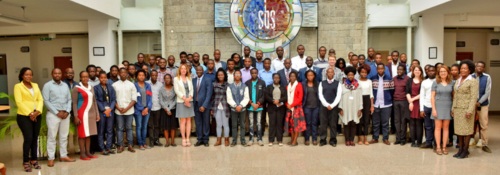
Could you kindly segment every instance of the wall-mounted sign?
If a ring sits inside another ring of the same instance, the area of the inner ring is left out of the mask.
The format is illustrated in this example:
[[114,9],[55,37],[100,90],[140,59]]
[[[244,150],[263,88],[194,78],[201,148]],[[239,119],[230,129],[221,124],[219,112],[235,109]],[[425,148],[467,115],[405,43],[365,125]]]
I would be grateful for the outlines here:
[[40,38],[40,41],[51,41],[53,39],[51,38],[47,38],[49,37],[45,38]]

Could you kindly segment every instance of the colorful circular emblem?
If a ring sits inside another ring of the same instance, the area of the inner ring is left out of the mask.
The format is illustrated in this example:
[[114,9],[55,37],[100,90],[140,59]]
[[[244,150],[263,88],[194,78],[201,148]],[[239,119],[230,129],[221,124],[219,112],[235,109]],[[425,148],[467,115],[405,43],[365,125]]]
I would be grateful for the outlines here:
[[231,29],[233,34],[241,44],[248,46],[253,50],[261,50],[264,52],[273,52],[276,47],[288,45],[295,37],[299,32],[302,22],[302,8],[300,0],[233,0],[231,7],[230,22],[231,20]]

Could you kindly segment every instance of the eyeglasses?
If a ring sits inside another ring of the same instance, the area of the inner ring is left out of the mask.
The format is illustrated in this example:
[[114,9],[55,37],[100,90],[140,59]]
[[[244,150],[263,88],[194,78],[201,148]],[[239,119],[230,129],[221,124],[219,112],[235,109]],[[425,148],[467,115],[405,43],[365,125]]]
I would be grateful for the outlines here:
[[241,76],[241,74],[234,74],[234,76],[239,75],[237,76]]

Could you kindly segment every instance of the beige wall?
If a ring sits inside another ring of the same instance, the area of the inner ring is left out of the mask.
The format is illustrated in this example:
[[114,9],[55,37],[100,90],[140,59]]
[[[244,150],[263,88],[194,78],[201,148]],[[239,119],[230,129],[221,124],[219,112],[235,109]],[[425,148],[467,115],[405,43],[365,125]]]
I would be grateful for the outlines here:
[[[492,89],[491,98],[490,96],[491,101],[489,109],[491,111],[500,111],[500,93],[499,93],[495,91],[499,86],[498,82],[500,81],[500,67],[492,67],[486,66],[490,69],[486,71],[491,75],[492,81]],[[487,47],[488,60],[487,65],[490,65],[488,61],[495,60],[500,60],[500,47],[499,45],[493,46],[490,44],[490,40],[493,39],[500,39],[500,33],[488,33],[487,35],[487,39],[486,43]]]
[[368,32],[368,47],[372,47],[373,48],[377,51],[387,51],[391,52],[395,50],[399,51],[401,53],[407,53],[407,28],[402,29],[404,28],[399,29],[395,28],[396,29],[369,29]]
[[443,53],[444,57],[444,64],[450,66],[455,63],[456,63],[456,52],[457,48],[456,45],[457,37],[457,33],[454,31],[445,31],[444,36],[444,49]]
[[[89,50],[88,38],[71,38],[72,54],[72,59],[73,67],[75,74],[74,80],[79,82],[79,72],[85,70],[86,67],[89,63],[89,54],[88,50]],[[106,72],[110,69],[104,68],[102,69],[106,71]]]
[[[52,79],[51,75],[51,71],[54,67],[54,57],[59,56],[71,56],[71,53],[62,53],[61,49],[64,47],[71,47],[71,38],[55,38],[50,41],[41,41],[38,39],[30,39],[30,51],[31,67],[34,72],[33,81],[38,83],[41,89],[44,84]],[[77,69],[75,72],[79,72]]]
[[[220,49],[222,53],[221,59],[226,60],[233,52],[242,53],[241,45],[236,40],[229,29],[221,28],[214,30],[214,1],[200,0],[164,0],[164,15],[166,51],[167,55],[174,55],[178,61],[180,51],[193,52],[197,52],[201,54],[209,54],[212,59],[214,48]],[[295,39],[290,43],[290,56],[297,56],[296,48],[299,44],[303,44],[306,48],[305,54],[317,58],[318,46],[324,46],[329,49],[334,48],[338,55],[346,55],[350,52],[361,53],[365,53],[366,34],[365,29],[365,0],[344,0],[340,1],[324,0],[319,0],[318,15],[319,32],[317,28],[302,28]],[[218,0],[215,2],[230,2],[230,0]],[[303,2],[317,2],[313,0],[304,0]],[[215,47],[214,44],[214,32],[215,34]]]
[[18,76],[19,72],[23,67],[27,67],[29,66],[31,61],[30,58],[30,53],[22,53],[19,49],[23,46],[30,46],[30,41],[28,40],[3,40],[5,41],[0,41],[0,54],[5,54],[7,58],[8,82],[8,92],[9,94],[13,94],[13,88],[15,84],[19,83]]
[[[133,63],[137,62],[137,54],[139,53],[150,54],[161,54],[161,50],[157,51],[153,51],[153,45],[156,44],[161,44],[161,34],[159,33],[146,33],[140,34],[132,33],[134,34],[123,33],[123,60],[127,60],[131,63]],[[162,56],[165,57],[166,59],[166,56]]]

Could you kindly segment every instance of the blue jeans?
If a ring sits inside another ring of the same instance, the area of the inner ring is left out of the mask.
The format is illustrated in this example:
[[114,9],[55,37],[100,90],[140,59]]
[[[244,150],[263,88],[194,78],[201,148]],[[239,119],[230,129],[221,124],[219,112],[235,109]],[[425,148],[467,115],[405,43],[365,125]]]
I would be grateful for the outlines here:
[[429,108],[424,106],[424,111],[425,115],[424,122],[425,133],[426,141],[426,145],[433,145],[434,141],[435,143],[434,136],[435,124],[433,119],[430,118],[430,117],[432,113],[432,108]]
[[125,127],[127,135],[127,140],[129,145],[133,146],[133,133],[132,124],[134,117],[133,119],[133,114],[129,115],[118,115],[114,118],[116,118],[117,126],[117,136],[118,142],[117,140],[117,145],[121,146],[125,146],[123,143],[123,131]]
[[249,115],[249,130],[250,134],[249,139],[250,142],[253,142],[254,132],[254,120],[257,126],[257,141],[261,141],[262,139],[262,128],[261,121],[262,111],[248,111]]
[[309,141],[310,133],[312,133],[312,141],[317,141],[319,120],[319,107],[315,108],[307,108],[305,107],[303,108],[306,122],[306,132],[304,133],[305,141]]
[[373,140],[378,140],[379,138],[380,130],[382,130],[383,137],[383,141],[385,141],[389,139],[389,122],[392,110],[392,105],[391,107],[381,108],[375,108],[374,113],[372,114],[373,134]]
[[134,117],[135,117],[136,125],[136,132],[137,142],[139,146],[141,146],[146,145],[147,127],[147,126],[149,119],[150,114],[148,110],[148,115],[147,113],[144,117],[142,114],[142,112],[136,113]]

